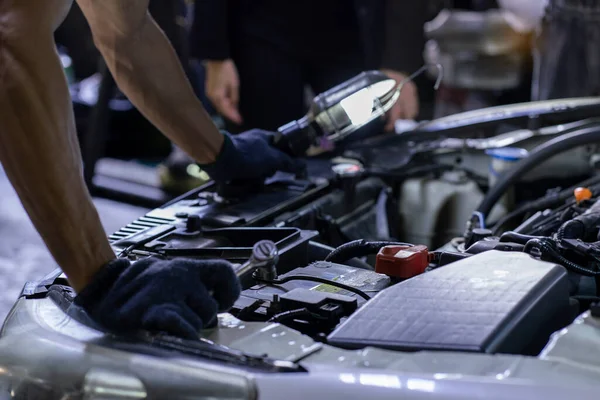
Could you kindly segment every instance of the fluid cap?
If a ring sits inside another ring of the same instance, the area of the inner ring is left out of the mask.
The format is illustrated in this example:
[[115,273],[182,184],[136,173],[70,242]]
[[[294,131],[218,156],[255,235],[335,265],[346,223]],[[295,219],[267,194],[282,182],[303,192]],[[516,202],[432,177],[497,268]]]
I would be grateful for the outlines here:
[[589,188],[579,187],[574,190],[574,194],[577,204],[579,204],[584,201],[589,200],[594,196]]
[[279,260],[279,251],[275,243],[269,240],[264,240],[258,242],[254,245],[250,262],[253,267],[256,268],[255,273],[256,277],[264,281],[271,281],[277,279],[277,273],[276,266]]
[[272,241],[268,240],[264,240],[256,243],[253,248],[252,256],[255,261],[261,263],[276,261],[278,259],[279,253],[276,244]]
[[429,264],[429,252],[426,246],[419,245],[417,246],[387,246],[381,249],[377,255],[375,271],[382,274],[401,279],[408,279],[424,273]]

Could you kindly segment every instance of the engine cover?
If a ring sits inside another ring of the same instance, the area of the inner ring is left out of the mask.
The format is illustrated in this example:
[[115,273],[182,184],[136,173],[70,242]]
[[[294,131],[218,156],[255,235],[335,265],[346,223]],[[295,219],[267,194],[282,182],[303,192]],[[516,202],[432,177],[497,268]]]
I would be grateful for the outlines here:
[[570,315],[568,277],[564,267],[538,261],[523,253],[508,253],[489,251],[454,263],[388,288],[381,292],[337,328],[328,338],[329,343],[346,348],[360,348],[371,346],[410,351],[433,350],[465,351],[491,353],[528,353],[539,351],[537,340],[542,347],[552,333],[567,323]]

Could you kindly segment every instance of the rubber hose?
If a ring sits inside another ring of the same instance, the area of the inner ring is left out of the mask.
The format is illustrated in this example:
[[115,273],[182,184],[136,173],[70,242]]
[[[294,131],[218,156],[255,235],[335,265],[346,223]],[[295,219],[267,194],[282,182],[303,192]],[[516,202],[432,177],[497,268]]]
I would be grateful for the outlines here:
[[345,244],[337,248],[326,257],[325,261],[341,264],[352,258],[359,258],[377,253],[380,249],[386,246],[407,246],[411,247],[415,245],[400,242],[380,241],[367,241],[363,239],[359,239]]
[[501,232],[504,225],[508,222],[515,218],[525,214],[526,213],[530,211],[528,207],[524,207],[522,208],[514,211],[506,215],[496,222],[493,228],[493,233],[496,237]]
[[577,147],[593,143],[600,142],[600,126],[597,126],[580,129],[553,139],[537,147],[530,153],[528,157],[518,162],[513,168],[502,175],[496,184],[492,187],[478,207],[477,211],[481,212],[484,216],[488,215],[496,204],[511,186],[533,169],[554,156],[565,152]]
[[556,237],[559,242],[565,239],[582,239],[586,231],[584,223],[581,221],[573,219],[565,222],[557,231]]
[[[335,249],[335,248],[325,245],[321,243],[310,241],[308,247],[309,263],[325,260]],[[345,262],[345,265],[356,268],[368,270],[373,271],[374,267],[367,263],[359,259],[355,258],[351,258]]]
[[600,271],[595,271],[581,266],[572,262],[564,257],[560,254],[552,247],[546,242],[542,240],[538,239],[531,239],[525,247],[524,252],[529,253],[532,248],[538,248],[543,255],[544,253],[551,256],[554,259],[559,262],[567,269],[585,276],[594,277],[600,276]]
[[596,232],[593,230],[597,229],[598,222],[600,221],[600,200],[597,200],[586,212],[564,223],[557,232],[557,238],[559,241],[565,239],[580,239],[584,240],[593,233],[595,237]]
[[534,236],[522,234],[517,233],[512,231],[508,231],[501,235],[500,242],[509,242],[526,245],[530,240],[537,239],[546,239],[543,237],[539,236]]
[[[573,196],[573,191],[578,187],[588,187],[588,185],[594,194],[597,188],[594,184],[598,184],[600,177],[594,177],[581,182],[576,185],[560,191],[559,193],[526,203],[503,217],[494,225],[494,234],[497,235],[505,224],[513,219],[529,212],[534,212],[549,208],[553,208],[563,203]],[[572,202],[574,205],[575,201],[573,198]],[[569,211],[566,209],[565,213]]]

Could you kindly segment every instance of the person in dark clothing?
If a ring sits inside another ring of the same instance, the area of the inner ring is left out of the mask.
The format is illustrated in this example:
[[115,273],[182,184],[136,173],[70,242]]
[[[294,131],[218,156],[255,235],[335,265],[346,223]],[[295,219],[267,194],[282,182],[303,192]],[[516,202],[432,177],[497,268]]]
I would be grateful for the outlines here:
[[[285,1],[277,0],[196,0],[194,21],[192,26],[191,55],[205,63],[207,75],[206,84],[207,95],[221,115],[240,131],[252,127],[273,130],[290,121],[298,118],[306,112],[305,87],[309,86],[316,95],[368,69],[381,69],[396,80],[401,80],[422,65],[424,44],[423,26],[428,6],[426,1],[372,0]],[[405,86],[400,99],[390,114],[387,129],[391,130],[396,119],[418,117],[419,103],[416,85],[411,82]]]
[[573,97],[596,96],[600,95],[600,49],[598,45],[600,38],[600,0],[549,0],[545,15],[535,49],[535,70],[532,96],[533,100],[544,100]]

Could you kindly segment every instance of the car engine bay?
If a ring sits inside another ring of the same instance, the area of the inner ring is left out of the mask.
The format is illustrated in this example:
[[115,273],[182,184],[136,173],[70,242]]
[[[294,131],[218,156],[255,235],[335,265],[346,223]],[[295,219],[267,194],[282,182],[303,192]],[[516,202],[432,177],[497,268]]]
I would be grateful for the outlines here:
[[[224,188],[210,183],[158,208],[114,233],[110,239],[117,255],[134,260],[150,256],[159,257],[224,258],[234,263],[244,290],[228,316],[242,323],[280,324],[322,343],[344,349],[379,348],[406,351],[434,350],[538,355],[552,336],[600,301],[598,284],[600,255],[600,178],[595,175],[594,163],[600,126],[591,116],[600,106],[596,99],[579,99],[509,107],[463,116],[470,123],[457,126],[461,117],[426,123],[405,135],[377,137],[346,146],[341,153],[308,159],[308,175],[302,178],[280,174],[260,185],[254,183]],[[486,147],[496,147],[501,141],[527,149],[519,162],[490,187],[488,168],[481,167],[493,157]],[[38,288],[29,295],[36,297],[45,291]],[[542,152],[539,164],[530,164]],[[430,226],[417,226],[420,219]],[[410,244],[397,238],[411,238]],[[531,130],[532,118],[538,126]]]
[[[600,136],[600,98],[585,98],[522,104],[481,110],[419,124],[414,129],[393,135],[359,135],[357,141],[335,141],[327,150],[307,159],[306,175],[278,174],[264,182],[233,182],[224,186],[211,182],[153,210],[108,237],[117,256],[134,260],[146,258],[217,258],[231,261],[243,287],[242,294],[229,312],[221,315],[200,333],[200,341],[183,340],[158,333],[141,332],[128,337],[107,332],[73,304],[75,293],[60,270],[26,285],[0,333],[0,351],[5,358],[27,364],[40,355],[15,350],[24,346],[39,349],[53,362],[70,363],[77,370],[60,373],[84,373],[82,365],[95,365],[99,358],[86,353],[98,349],[171,362],[182,357],[190,363],[208,361],[262,373],[307,372],[327,368],[373,368],[432,373],[450,372],[478,376],[548,377],[559,372],[544,360],[557,354],[566,360],[572,380],[580,373],[569,362],[590,365],[593,352],[585,338],[598,336],[597,318],[600,314],[600,177],[597,173]],[[153,375],[151,386],[167,387],[172,384],[150,370],[139,370],[137,376]],[[292,133],[311,127],[304,122],[286,127]],[[77,352],[63,352],[60,348],[85,345]],[[44,376],[51,370],[31,367]],[[129,358],[113,357],[111,362],[123,361]]]

